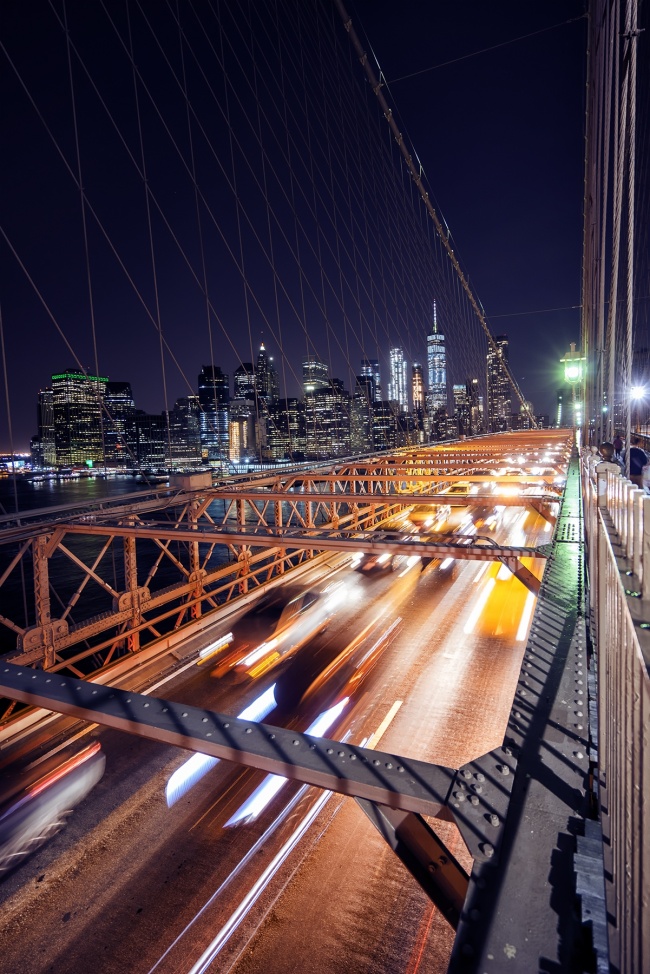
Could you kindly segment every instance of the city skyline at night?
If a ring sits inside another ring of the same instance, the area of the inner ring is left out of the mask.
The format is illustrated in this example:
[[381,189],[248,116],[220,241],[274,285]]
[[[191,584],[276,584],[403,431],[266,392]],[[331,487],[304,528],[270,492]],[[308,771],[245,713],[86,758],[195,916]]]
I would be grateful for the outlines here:
[[[429,261],[424,250],[437,246],[388,144],[386,122],[353,59],[343,25],[322,6],[303,5],[279,27],[265,8],[236,9],[256,43],[248,47],[241,42],[241,24],[227,5],[219,20],[180,4],[180,26],[166,8],[150,21],[134,8],[131,29],[138,74],[135,88],[122,5],[112,1],[101,8],[70,9],[67,34],[56,8],[8,5],[6,15],[9,126],[15,134],[7,156],[6,259],[2,262],[7,391],[0,404],[2,447],[25,446],[33,426],[29,376],[46,374],[52,362],[85,365],[94,373],[120,375],[129,360],[134,393],[146,410],[171,409],[176,398],[192,394],[197,361],[218,363],[231,375],[240,362],[253,361],[260,340],[275,351],[280,387],[287,397],[300,394],[302,357],[320,358],[353,389],[359,358],[379,361],[387,384],[389,348],[402,347],[407,361],[421,361],[435,294],[452,382],[480,373],[484,337],[442,254]],[[454,254],[463,254],[493,332],[508,330],[513,341],[512,369],[526,396],[548,413],[557,385],[548,363],[577,336],[581,231],[582,131],[580,71],[584,34],[576,3],[562,25],[537,4],[525,11],[512,2],[496,20],[478,5],[459,33],[455,12],[426,10],[416,27],[411,11],[401,11],[398,31],[390,4],[360,1],[350,12],[358,32],[378,58],[400,115],[452,238]],[[514,71],[521,73],[520,91],[536,117],[522,129],[518,98],[502,80]],[[539,33],[490,54],[473,54],[493,41],[526,35],[530,28]],[[336,84],[325,85],[318,58],[325,54],[336,68]],[[220,38],[230,52],[226,63],[205,45],[205,36]],[[480,115],[482,153],[471,151],[474,112]],[[186,102],[177,59],[180,36],[187,61]],[[431,70],[456,54],[471,55],[457,65]],[[533,338],[534,355],[517,337]],[[553,226],[552,247],[545,236],[547,223]],[[542,234],[531,232],[538,213]],[[450,109],[463,103],[461,118]]]

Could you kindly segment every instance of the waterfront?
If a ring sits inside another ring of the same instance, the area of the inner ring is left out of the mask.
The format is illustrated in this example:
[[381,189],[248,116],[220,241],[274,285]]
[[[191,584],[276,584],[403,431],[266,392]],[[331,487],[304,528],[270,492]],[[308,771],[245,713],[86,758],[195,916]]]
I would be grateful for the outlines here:
[[[72,559],[59,547],[48,560],[52,618],[64,617],[70,626],[113,609],[113,597],[106,587],[87,577],[73,558],[94,569],[115,592],[124,591],[124,553],[122,539],[116,537],[108,547],[105,538],[89,536],[68,536],[64,544]],[[24,476],[0,479],[0,514],[7,528],[13,527],[20,516],[71,505],[74,513],[106,500],[142,498],[146,493],[132,475],[110,477],[87,477],[36,479]],[[20,543],[6,543],[0,547],[0,576],[11,569],[0,585],[0,652],[15,650],[17,637],[5,621],[5,617],[25,628],[34,624],[33,570],[30,552],[12,569],[12,561],[19,552]],[[187,545],[177,541],[168,546],[169,558],[153,542],[144,540],[137,545],[138,583],[149,587],[152,593],[182,580],[178,564],[188,565]],[[216,546],[209,556],[209,568],[228,562],[228,553],[224,546]]]

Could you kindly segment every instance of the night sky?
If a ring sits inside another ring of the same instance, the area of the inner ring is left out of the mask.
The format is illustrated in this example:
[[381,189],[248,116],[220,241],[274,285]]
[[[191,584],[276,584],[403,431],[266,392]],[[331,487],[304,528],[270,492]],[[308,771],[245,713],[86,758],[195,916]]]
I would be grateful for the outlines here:
[[[390,342],[402,343],[410,360],[423,358],[431,298],[436,297],[462,352],[455,353],[453,382],[478,369],[485,352],[445,270],[437,271],[420,252],[430,230],[421,216],[404,218],[400,200],[413,195],[407,179],[389,193],[381,182],[386,164],[363,125],[367,87],[332,3],[320,2],[349,80],[327,49],[323,30],[311,32],[313,0],[272,2],[261,4],[182,0],[178,7],[186,44],[181,46],[174,2],[122,2],[4,0],[2,7],[4,172],[2,267],[2,321],[14,448],[25,450],[36,425],[36,395],[54,372],[78,362],[114,380],[131,380],[137,407],[156,413],[193,389],[200,367],[212,360],[231,373],[240,362],[253,360],[261,339],[276,359],[283,391],[297,395],[301,356],[316,353],[350,386],[361,354],[382,359]],[[582,2],[402,3],[357,0],[346,5],[364,45],[378,59],[400,127],[416,150],[436,204],[495,334],[508,333],[514,373],[538,412],[553,413],[558,359],[579,336],[586,22]],[[88,246],[84,244],[68,57],[62,24],[67,16],[73,48],[71,58]],[[10,449],[3,378],[0,449]],[[178,82],[182,74],[195,113],[190,120]],[[140,148],[152,193],[147,216]],[[138,104],[129,55],[129,30],[138,76]],[[397,159],[385,129],[381,150]],[[362,91],[357,108],[348,93],[348,83]],[[289,139],[280,135],[287,120],[297,134]],[[212,68],[226,63],[228,84]],[[91,273],[92,305],[88,295],[86,252]],[[230,139],[225,117],[232,118],[236,139]],[[269,154],[258,152],[256,131]]]
[[[401,119],[416,148],[475,289],[487,313],[493,334],[508,333],[515,376],[539,412],[553,413],[558,360],[580,333],[581,282],[586,20],[583,3],[553,0],[549,2],[447,3],[376,3],[371,0],[356,0],[349,8],[357,11],[401,115]],[[487,48],[558,24],[563,25],[490,52]],[[520,314],[558,308],[562,310],[538,314]]]

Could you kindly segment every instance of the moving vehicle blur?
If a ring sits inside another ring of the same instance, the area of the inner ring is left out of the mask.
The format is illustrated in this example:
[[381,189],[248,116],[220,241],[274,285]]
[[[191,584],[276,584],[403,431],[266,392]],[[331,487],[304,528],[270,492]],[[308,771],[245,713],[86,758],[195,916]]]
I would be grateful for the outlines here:
[[0,797],[0,879],[63,828],[74,807],[82,801],[103,776],[106,760],[97,741],[64,759],[60,752],[25,767],[3,769]]
[[345,590],[341,581],[327,585],[301,590],[284,587],[269,594],[258,601],[234,628],[231,646],[211,671],[211,676],[220,677],[232,670],[240,676],[254,678],[270,669],[279,661],[287,658],[299,649],[312,637],[327,627],[336,609],[345,600]]

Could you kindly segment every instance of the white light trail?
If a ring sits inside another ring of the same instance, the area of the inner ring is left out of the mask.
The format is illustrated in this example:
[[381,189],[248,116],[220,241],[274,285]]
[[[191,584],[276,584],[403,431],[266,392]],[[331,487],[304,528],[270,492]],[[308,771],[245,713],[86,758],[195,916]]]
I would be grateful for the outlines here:
[[272,638],[271,640],[263,642],[251,653],[244,658],[243,663],[244,665],[249,666],[256,662],[266,654],[270,652],[276,648],[279,642],[279,638]]
[[440,566],[440,569],[443,570],[449,567],[453,564],[454,560],[453,558],[449,557],[445,559],[444,559]]
[[[187,974],[205,974],[224,945],[250,911],[270,881],[308,829],[311,824],[331,796],[333,792],[324,791],[306,816],[258,879],[226,923],[217,934],[213,940]],[[301,792],[309,787],[305,785]]]
[[496,579],[491,576],[487,581],[465,625],[463,630],[465,634],[471,634],[486,604],[490,594],[496,583]]
[[[266,869],[237,908],[187,974],[205,974],[223,947],[245,918],[270,881],[300,840],[331,796],[332,792],[324,791],[315,804]],[[402,700],[396,700],[377,730],[362,746],[373,749],[379,742],[402,705]],[[293,799],[289,808],[294,808],[310,786],[304,785]],[[250,855],[262,846],[271,829],[269,829],[248,854]],[[213,895],[200,912],[201,914],[222,890],[218,889]],[[286,817],[286,812],[290,809],[285,809],[272,828]],[[165,953],[164,957],[180,940],[182,933]],[[191,922],[185,932],[190,928]]]
[[407,574],[420,560],[420,556],[414,555],[408,557],[407,562],[407,566],[403,571],[398,574],[398,578],[400,578]]
[[[241,822],[250,822],[257,818],[281,789],[288,779],[282,776],[271,774],[267,776],[251,795],[229,819],[225,824],[224,828],[231,827]],[[349,701],[349,697],[345,697],[333,707],[322,713],[308,728],[305,733],[314,737],[322,737],[336,721]]]
[[474,580],[475,584],[479,582],[490,566],[490,562],[485,562],[480,568]]
[[516,636],[516,641],[520,642],[525,640],[527,635],[530,619],[532,615],[536,597],[533,592],[529,592],[527,596]]
[[[165,793],[167,806],[171,807],[179,800],[213,768],[219,763],[220,759],[199,753],[195,753],[173,773],[166,784]],[[238,715],[240,719],[258,722],[264,719],[276,706],[276,702],[274,694],[275,683]]]
[[231,631],[210,644],[199,652],[199,660],[197,666],[207,658],[217,653],[219,650],[228,646],[233,639],[233,633]]

